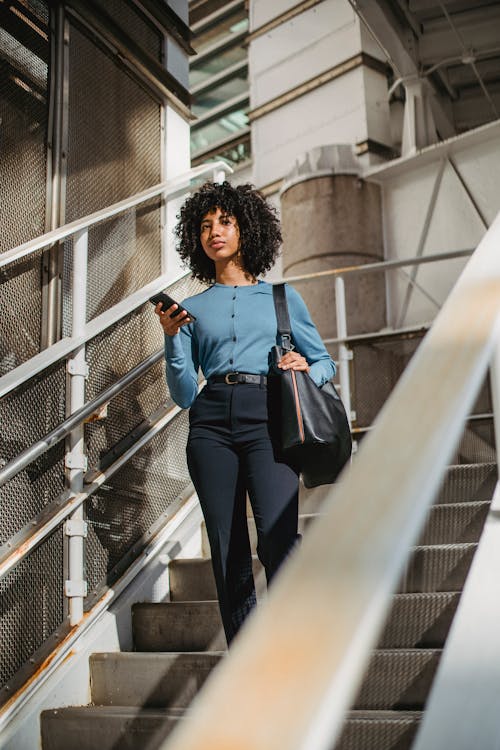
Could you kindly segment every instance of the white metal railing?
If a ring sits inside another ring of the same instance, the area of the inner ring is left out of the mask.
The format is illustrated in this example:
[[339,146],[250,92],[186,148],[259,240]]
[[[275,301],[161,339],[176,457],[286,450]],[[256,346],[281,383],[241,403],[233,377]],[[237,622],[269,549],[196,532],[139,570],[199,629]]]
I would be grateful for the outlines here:
[[[73,236],[75,240],[74,245],[74,263],[78,265],[82,272],[86,277],[86,259],[88,244],[88,230],[93,226],[128,210],[160,195],[165,199],[173,199],[187,192],[190,181],[211,173],[217,179],[226,172],[232,172],[232,168],[223,162],[214,162],[196,167],[177,177],[159,184],[101,210],[79,219],[22,244],[0,255],[0,268],[42,249]],[[68,355],[80,346],[141,305],[156,292],[182,278],[186,273],[174,277],[164,274],[135,292],[122,301],[88,323],[85,322],[85,299],[82,304],[77,320],[73,320],[73,328],[71,337],[65,337],[0,378],[0,398],[23,383],[34,375]],[[72,297],[79,295],[82,288],[81,277],[73,275]]]
[[[147,442],[181,411],[175,407],[169,410],[160,410],[151,422],[148,432],[123,455],[116,459],[108,469],[90,478],[87,471],[85,489],[81,485],[82,469],[77,466],[78,458],[70,457],[68,462],[78,479],[57,501],[29,523],[29,529],[22,529],[9,540],[0,554],[0,578],[6,575],[60,524],[74,514],[80,515],[83,502],[92,494]],[[80,351],[86,342],[143,303],[156,291],[185,277],[187,273],[169,279],[164,274],[83,326],[80,315],[76,322],[81,328],[79,335],[66,337],[0,378],[0,397],[14,389],[38,372],[70,354]],[[333,276],[335,281],[338,336],[324,343],[339,343],[338,372],[340,389],[350,420],[354,419],[350,402],[351,387],[349,365],[353,355],[349,347],[352,337],[348,336],[344,287],[344,279],[362,273],[386,272],[412,266],[463,257],[471,254],[473,250],[463,250],[435,255],[332,269],[286,278],[289,283]],[[0,468],[0,487],[63,439],[72,434],[72,444],[81,446],[81,433],[83,422],[164,356],[160,349],[89,402],[85,402],[81,391],[70,415],[59,425]],[[67,237],[74,229],[81,237],[75,242],[78,259],[74,266],[74,286],[79,299],[73,309],[83,310],[85,303],[85,275],[86,239],[82,251],[82,231],[96,222],[97,216],[106,218],[116,214],[118,209],[125,210],[139,201],[138,196],[134,197],[57,230],[59,237]],[[11,259],[43,247],[48,238],[53,242],[53,232],[7,253]],[[80,368],[73,362],[72,369],[81,390],[86,365],[82,362]],[[408,329],[386,331],[384,335],[395,335]],[[144,191],[142,200],[148,200],[152,191]],[[355,340],[376,334],[355,335]],[[200,175],[203,170],[196,168],[194,177]],[[83,522],[79,517],[73,529]],[[80,549],[78,565],[72,567],[80,569]],[[421,326],[410,330],[423,330]],[[75,617],[81,617],[81,610]]]
[[457,443],[465,420],[490,365],[495,407],[499,404],[500,387],[496,353],[500,342],[500,214],[468,263],[431,328],[376,421],[374,430],[363,440],[355,462],[332,487],[323,506],[321,522],[312,525],[300,548],[280,575],[266,600],[249,619],[228,655],[193,704],[188,720],[180,724],[163,746],[167,750],[283,750],[326,750],[334,745],[346,712],[352,702],[384,619],[391,596]]
[[[73,394],[69,418],[0,470],[0,485],[8,481],[18,472],[66,436],[71,435],[71,450],[67,460],[71,470],[71,486],[49,512],[45,511],[31,523],[29,531],[23,530],[9,541],[9,550],[0,557],[0,579],[4,576],[63,522],[70,522],[70,544],[70,589],[66,592],[72,601],[72,624],[80,622],[83,612],[82,607],[85,588],[82,573],[83,568],[82,503],[138,450],[156,435],[180,410],[176,408],[168,410],[164,409],[151,416],[149,430],[106,470],[91,478],[87,475],[85,488],[82,483],[85,460],[82,443],[82,427],[84,419],[118,393],[162,356],[162,352],[156,352],[91,402],[85,403],[83,388],[85,373],[84,349],[86,342],[144,303],[153,293],[183,278],[184,274],[171,278],[164,274],[91,321],[85,322],[85,283],[88,228],[159,194],[171,199],[188,191],[189,181],[211,172],[217,180],[228,167],[222,163],[214,163],[193,169],[187,174],[152,188],[117,204],[46,234],[0,256],[0,267],[70,236],[74,235],[73,294],[82,298],[74,298],[72,334],[41,352],[0,379],[0,398],[55,362],[70,357]],[[350,392],[348,360],[351,356],[348,347],[349,339],[343,299],[343,278],[360,273],[378,272],[469,255],[471,249],[444,254],[344,268],[287,278],[288,283],[330,275],[335,276],[338,329],[339,357],[339,373],[344,401]],[[347,402],[348,414],[351,405]]]
[[[19,387],[23,383],[59,360],[68,358],[69,398],[68,409],[70,417],[78,413],[80,418],[71,422],[71,429],[53,433],[9,465],[5,481],[16,471],[49,448],[49,441],[58,441],[67,435],[68,443],[65,459],[69,482],[67,496],[61,505],[41,514],[28,535],[24,529],[6,544],[0,559],[0,577],[5,575],[42,541],[64,520],[68,540],[68,577],[65,583],[65,593],[69,600],[70,626],[81,622],[87,589],[84,577],[84,548],[85,526],[82,503],[113,472],[143,444],[143,440],[138,442],[116,462],[111,471],[105,472],[84,490],[84,476],[87,466],[84,444],[83,423],[85,411],[85,381],[88,374],[85,353],[86,342],[144,303],[152,294],[186,274],[171,278],[165,273],[87,324],[86,315],[88,249],[88,234],[91,227],[158,196],[167,201],[189,192],[191,181],[209,174],[217,181],[233,169],[222,161],[199,166],[173,179],[166,181],[106,208],[51,231],[0,255],[0,268],[70,237],[74,237],[71,285],[72,313],[71,336],[64,338],[0,378],[0,398]],[[172,409],[169,414],[159,413],[149,432],[148,439],[159,431],[180,409]]]
[[[462,250],[448,253],[395,261],[385,261],[288,277],[287,282],[313,280],[332,275],[335,280],[335,296],[337,316],[337,336],[324,342],[339,344],[337,364],[340,391],[351,422],[355,419],[350,400],[351,386],[349,363],[352,359],[351,342],[380,335],[380,332],[361,334],[352,337],[348,335],[344,283],[345,278],[363,273],[385,272],[422,264],[463,257],[471,254],[473,250]],[[76,486],[67,491],[54,508],[45,511],[30,522],[29,531],[22,529],[9,540],[0,554],[0,578],[6,575],[64,520],[80,508],[81,504],[124,464],[124,457],[120,457],[105,471],[96,476],[85,475],[86,487]],[[151,355],[90,401],[80,398],[80,405],[59,425],[0,468],[0,487],[62,440],[72,433],[74,442],[85,420],[98,413],[99,409],[132,383],[163,357],[162,348]],[[81,335],[67,337],[34,357],[0,379],[0,397],[17,387],[38,372],[77,350],[84,343],[134,309],[167,283],[167,276],[161,276],[88,323]],[[176,407],[156,413],[158,424],[151,423],[147,438],[136,443],[127,453],[128,459],[166,424],[177,416],[180,410]],[[76,263],[75,268],[75,283],[79,284],[77,292],[82,298],[78,304],[82,308],[85,303],[83,297],[85,270]],[[384,331],[384,336],[426,330],[430,325]],[[185,273],[168,280],[171,285],[189,274]],[[40,246],[40,238],[31,243],[37,250]],[[355,433],[369,428],[352,428]],[[105,209],[106,216],[115,208]],[[80,253],[80,264],[85,254]],[[67,232],[67,227],[57,231]]]

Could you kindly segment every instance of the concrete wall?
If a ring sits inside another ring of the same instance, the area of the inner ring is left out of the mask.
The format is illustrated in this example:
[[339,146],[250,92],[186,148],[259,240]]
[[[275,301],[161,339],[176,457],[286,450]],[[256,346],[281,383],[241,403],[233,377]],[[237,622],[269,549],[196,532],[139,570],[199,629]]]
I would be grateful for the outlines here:
[[[318,86],[314,85],[299,96],[252,120],[252,146],[254,157],[254,181],[260,188],[281,179],[288,173],[298,155],[318,146],[335,143],[359,143],[371,138],[391,147],[392,140],[385,73],[359,65]],[[250,94],[252,111],[343,64],[364,51],[382,61],[384,57],[371,38],[361,29],[360,22],[347,0],[325,0],[252,40],[249,47]],[[250,31],[254,30],[295,6],[295,2],[268,3],[264,0],[253,0],[250,4]]]

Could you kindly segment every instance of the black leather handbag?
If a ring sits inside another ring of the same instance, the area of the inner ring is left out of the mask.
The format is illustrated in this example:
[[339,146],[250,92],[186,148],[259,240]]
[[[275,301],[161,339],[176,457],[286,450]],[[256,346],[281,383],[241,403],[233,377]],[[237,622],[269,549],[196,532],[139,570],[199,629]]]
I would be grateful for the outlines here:
[[281,370],[275,366],[285,352],[293,349],[291,330],[284,284],[275,284],[272,288],[278,324],[278,333],[282,344],[274,347],[271,353],[271,399],[278,408],[279,414],[281,448],[285,459],[289,461],[301,472],[304,485],[309,488],[334,482],[351,455],[352,443],[350,428],[345,409],[332,380],[319,387],[305,371]]

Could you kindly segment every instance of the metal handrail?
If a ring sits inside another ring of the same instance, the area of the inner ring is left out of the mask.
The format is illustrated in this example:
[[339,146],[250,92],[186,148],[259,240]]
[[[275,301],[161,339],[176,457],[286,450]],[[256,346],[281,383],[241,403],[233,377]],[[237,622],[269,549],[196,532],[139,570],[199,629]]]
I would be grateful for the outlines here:
[[[67,356],[79,346],[88,341],[104,330],[112,323],[116,322],[144,303],[147,299],[165,286],[176,283],[187,276],[188,271],[175,277],[161,276],[101,314],[86,325],[84,335],[77,337],[65,337],[0,378],[0,398],[46,368]],[[281,280],[292,283],[330,276],[337,277],[347,275],[377,272],[465,257],[471,255],[473,250],[465,249],[441,254],[435,254],[423,257],[415,257],[399,260],[379,262],[326,270],[286,277]],[[337,339],[331,339],[326,343],[335,343]]]
[[[232,168],[223,161],[215,161],[191,169],[178,177],[165,181],[105,208],[35,238],[0,255],[0,268],[73,235],[78,238],[92,226],[121,213],[159,195],[170,198],[186,193],[191,181],[210,173],[216,174],[233,172]],[[142,304],[151,296],[162,288],[179,280],[188,274],[183,273],[174,278],[166,274],[157,278],[82,327],[78,336],[65,337],[12,370],[0,378],[0,398],[51,365],[68,356],[79,347]]]
[[178,194],[185,193],[189,181],[218,170],[225,172],[233,172],[232,168],[227,163],[220,161],[204,164],[194,168],[176,177],[158,184],[100,210],[50,231],[36,238],[0,254],[0,267],[31,254],[35,251],[51,245],[92,226],[162,194],[166,197],[174,197]]
[[8,463],[0,471],[0,487],[59,442],[69,434],[73,428],[85,421],[101,407],[142,375],[163,357],[163,349],[152,354],[83,406],[68,417],[63,422]]
[[381,631],[392,596],[407,561],[408,552],[417,539],[490,363],[493,361],[492,386],[494,407],[500,405],[500,360],[497,355],[500,343],[500,213],[472,256],[423,341],[376,420],[375,427],[362,442],[355,461],[330,489],[322,506],[321,523],[312,524],[302,544],[278,576],[265,601],[249,619],[225,659],[192,706],[189,719],[177,726],[162,747],[166,750],[220,750],[221,746],[237,750],[325,750],[336,744],[346,712],[353,703],[372,650]]
[[181,408],[175,405],[170,407],[162,407],[154,414],[149,417],[148,428],[141,437],[115,459],[112,464],[102,471],[93,472],[81,491],[74,493],[69,490],[64,491],[55,501],[45,508],[37,517],[5,543],[0,549],[0,580],[6,575],[40,544],[59,526],[77,510],[82,507],[83,503],[107,481],[117,471],[126,463],[143,447],[182,412]]
[[475,249],[464,249],[460,250],[447,252],[440,254],[436,254],[386,261],[379,261],[372,263],[341,267],[286,277],[284,281],[291,283],[329,276],[340,276],[397,269],[408,266],[416,266],[430,263],[471,256]]
[[0,378],[0,399],[4,396],[45,369],[68,356],[80,346],[86,343],[143,304],[155,293],[187,277],[190,272],[183,272],[173,277],[165,275],[161,276],[119,302],[86,324],[81,335],[65,337],[12,370]]

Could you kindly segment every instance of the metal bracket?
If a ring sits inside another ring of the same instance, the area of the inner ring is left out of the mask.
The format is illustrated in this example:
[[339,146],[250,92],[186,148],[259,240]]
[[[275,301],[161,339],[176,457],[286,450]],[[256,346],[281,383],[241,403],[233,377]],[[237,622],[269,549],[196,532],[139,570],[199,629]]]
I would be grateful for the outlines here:
[[70,469],[86,471],[88,467],[88,461],[87,457],[79,453],[75,454],[68,452],[65,457],[65,464],[66,468]]
[[108,401],[102,405],[86,418],[84,419],[84,423],[87,424],[102,420],[108,417],[108,407],[110,402]]
[[86,597],[88,592],[88,586],[87,582],[83,580],[75,581],[70,580],[66,580],[64,586],[64,590],[65,596],[69,598],[80,597]]
[[88,531],[88,523],[80,519],[72,520],[74,519],[68,519],[64,524],[64,532],[66,536],[73,537],[79,537],[86,538]]
[[71,375],[79,375],[84,377],[87,379],[89,375],[89,367],[87,362],[85,361],[80,362],[78,359],[69,359],[67,362],[67,372]]

